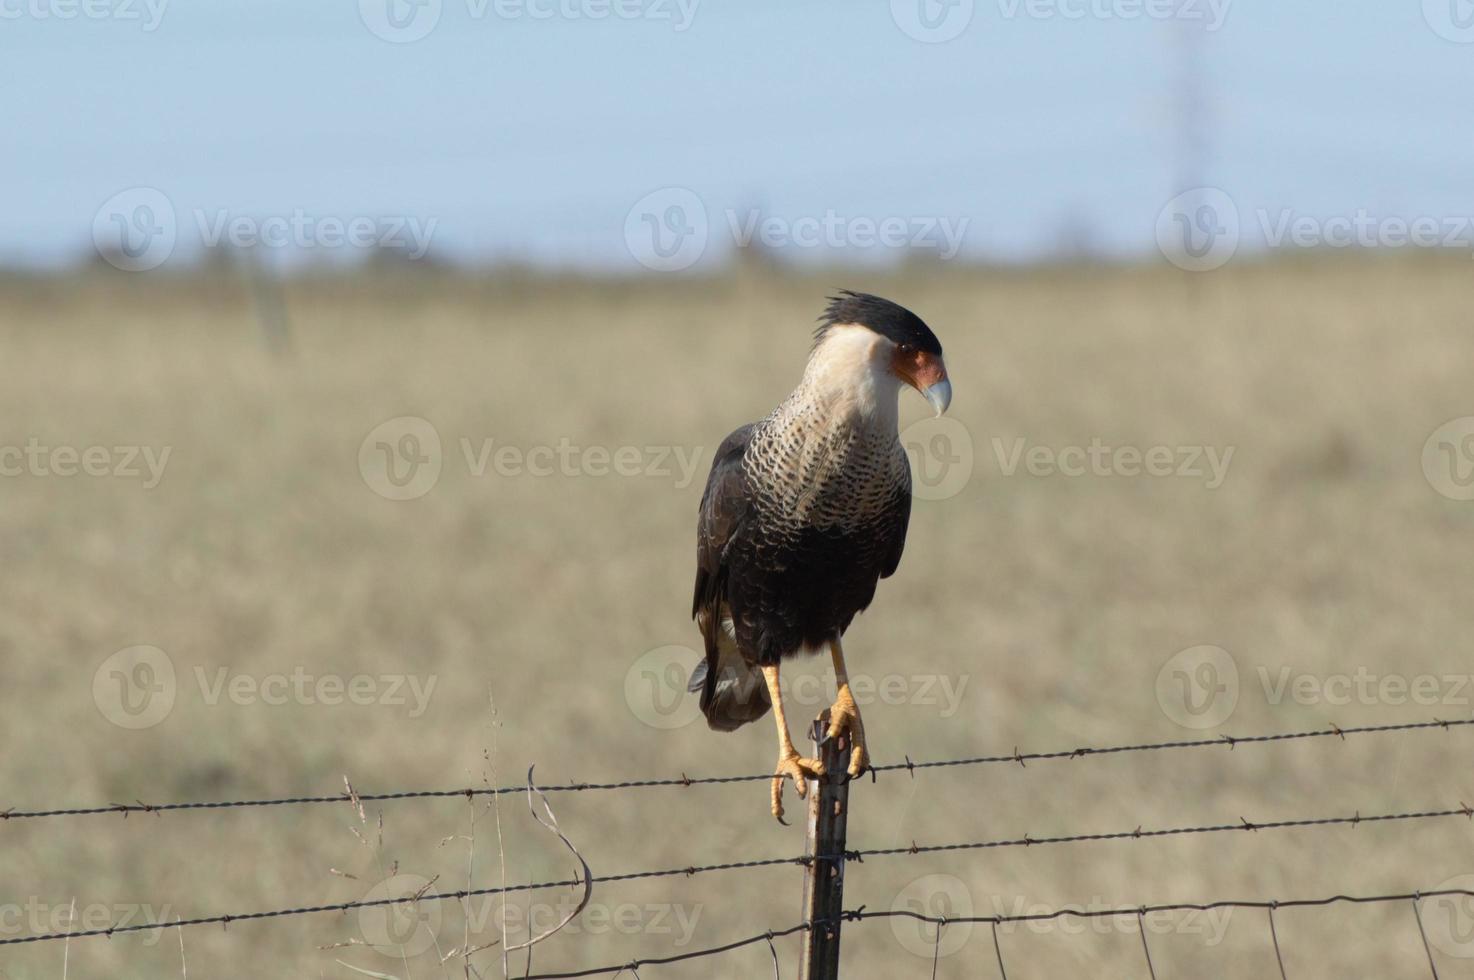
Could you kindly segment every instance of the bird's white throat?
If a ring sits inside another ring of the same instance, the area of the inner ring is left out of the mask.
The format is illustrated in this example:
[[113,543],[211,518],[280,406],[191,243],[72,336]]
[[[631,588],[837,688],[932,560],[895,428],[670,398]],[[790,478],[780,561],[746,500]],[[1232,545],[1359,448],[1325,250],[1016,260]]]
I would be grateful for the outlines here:
[[810,355],[800,388],[824,410],[841,418],[848,418],[865,427],[884,428],[893,433],[897,429],[899,392],[902,382],[890,369],[892,342],[865,327],[851,324],[839,324],[827,329],[822,340]]

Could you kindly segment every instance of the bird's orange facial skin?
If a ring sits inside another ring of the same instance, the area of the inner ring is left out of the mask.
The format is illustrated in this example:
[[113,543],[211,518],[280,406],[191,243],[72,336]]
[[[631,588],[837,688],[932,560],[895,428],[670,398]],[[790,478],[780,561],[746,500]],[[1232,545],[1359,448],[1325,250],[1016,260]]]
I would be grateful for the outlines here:
[[897,347],[892,357],[891,369],[896,375],[918,390],[923,392],[932,385],[948,379],[942,357],[919,350],[904,351],[901,347]]

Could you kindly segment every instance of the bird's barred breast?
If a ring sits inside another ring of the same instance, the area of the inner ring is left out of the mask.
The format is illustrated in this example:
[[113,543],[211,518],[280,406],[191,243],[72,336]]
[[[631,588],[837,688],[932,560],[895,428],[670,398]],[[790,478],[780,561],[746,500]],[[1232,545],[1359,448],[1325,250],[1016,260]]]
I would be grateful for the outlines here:
[[850,419],[830,420],[811,412],[780,410],[758,427],[744,459],[745,476],[765,519],[778,524],[795,524],[822,529],[856,530],[890,512],[899,494],[909,494],[910,477],[906,457],[895,432],[880,426],[863,426]]

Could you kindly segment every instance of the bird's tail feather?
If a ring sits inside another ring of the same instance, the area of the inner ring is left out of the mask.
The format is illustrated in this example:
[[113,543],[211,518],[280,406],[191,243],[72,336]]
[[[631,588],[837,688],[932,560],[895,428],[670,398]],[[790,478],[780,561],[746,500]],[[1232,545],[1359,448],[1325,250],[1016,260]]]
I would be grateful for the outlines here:
[[770,710],[771,704],[765,681],[759,668],[745,660],[737,645],[727,609],[723,606],[718,617],[710,617],[703,612],[698,623],[706,640],[706,659],[696,665],[688,684],[688,691],[701,691],[700,706],[711,728],[720,731],[731,731],[762,717]]

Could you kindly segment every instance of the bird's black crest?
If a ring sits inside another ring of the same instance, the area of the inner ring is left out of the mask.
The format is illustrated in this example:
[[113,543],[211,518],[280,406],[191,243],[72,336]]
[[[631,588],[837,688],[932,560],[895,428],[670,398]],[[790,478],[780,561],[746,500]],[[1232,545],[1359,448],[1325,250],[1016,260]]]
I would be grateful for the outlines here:
[[815,346],[820,343],[829,329],[838,324],[853,323],[863,325],[898,344],[907,344],[929,353],[940,355],[942,351],[939,341],[927,325],[916,315],[898,304],[874,295],[844,290],[832,298],[820,319],[820,325],[815,332]]

